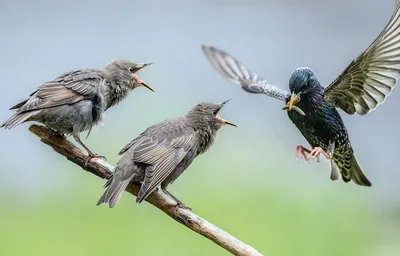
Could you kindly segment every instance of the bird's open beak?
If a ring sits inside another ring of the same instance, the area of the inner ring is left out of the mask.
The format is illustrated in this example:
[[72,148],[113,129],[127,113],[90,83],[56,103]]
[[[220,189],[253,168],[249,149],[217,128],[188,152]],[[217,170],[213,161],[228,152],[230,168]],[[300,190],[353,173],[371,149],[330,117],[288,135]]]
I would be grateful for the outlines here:
[[230,125],[236,127],[237,127],[237,125],[227,120],[221,118],[224,123],[225,124]]
[[[218,119],[223,123],[229,125],[236,127],[237,127],[237,125],[229,121],[224,119],[221,117],[220,116],[218,113],[216,116],[217,120]],[[225,101],[224,100],[221,104],[221,108],[227,103],[233,99],[232,97],[231,99],[229,99]]]
[[237,125],[229,121],[224,119],[218,114],[217,113],[216,118],[222,122],[223,124],[230,125],[236,127],[237,127]]
[[224,101],[220,104],[223,105],[224,107],[224,105],[233,99],[234,98],[230,98],[230,99]]
[[137,70],[138,71],[143,68],[149,66],[153,64],[154,63],[143,63],[145,64],[140,64]]
[[155,92],[155,90],[143,81],[141,79],[141,83],[138,84],[140,84],[153,92]]
[[[155,92],[155,90],[142,80],[138,77],[136,73],[135,73],[134,77],[135,77],[137,84],[141,85],[145,87],[153,92]],[[154,63],[144,63],[146,64],[141,64],[138,68],[136,72],[137,72],[143,68],[149,66],[153,64]]]
[[292,91],[291,97],[289,103],[288,110],[291,111],[294,105],[298,103],[300,101],[300,97],[293,92]]

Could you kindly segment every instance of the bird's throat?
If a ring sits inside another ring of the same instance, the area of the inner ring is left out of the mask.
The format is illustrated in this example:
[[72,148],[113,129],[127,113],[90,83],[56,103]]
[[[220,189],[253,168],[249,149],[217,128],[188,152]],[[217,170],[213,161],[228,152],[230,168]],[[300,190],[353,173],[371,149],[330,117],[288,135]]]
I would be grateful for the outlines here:
[[295,105],[305,112],[306,115],[311,113],[317,111],[322,104],[324,100],[323,90],[314,90],[314,91],[306,93],[301,96],[301,100]]

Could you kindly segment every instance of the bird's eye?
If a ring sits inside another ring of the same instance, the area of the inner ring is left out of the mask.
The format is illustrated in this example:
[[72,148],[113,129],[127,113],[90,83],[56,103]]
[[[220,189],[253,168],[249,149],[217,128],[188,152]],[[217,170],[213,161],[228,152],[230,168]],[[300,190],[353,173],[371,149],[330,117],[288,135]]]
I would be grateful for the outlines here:
[[132,67],[131,68],[130,66],[129,71],[133,73],[136,71],[136,68]]
[[214,110],[213,113],[215,115],[219,114],[218,113],[218,110]]

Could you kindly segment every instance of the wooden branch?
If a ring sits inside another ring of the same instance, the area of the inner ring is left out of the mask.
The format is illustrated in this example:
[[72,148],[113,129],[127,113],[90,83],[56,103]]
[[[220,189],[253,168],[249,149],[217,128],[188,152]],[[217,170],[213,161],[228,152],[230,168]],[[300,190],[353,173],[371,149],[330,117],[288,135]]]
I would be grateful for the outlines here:
[[[162,193],[154,192],[145,200],[159,209],[175,220],[197,233],[207,238],[228,251],[235,255],[246,256],[263,256],[257,250],[244,243],[211,223],[203,219],[187,209],[179,208],[176,209],[176,203],[171,199]],[[98,159],[90,161],[85,165],[87,158],[87,154],[73,144],[64,137],[55,133],[47,127],[36,125],[32,125],[29,129],[32,133],[38,136],[42,142],[52,147],[55,151],[64,156],[69,160],[83,168],[85,170],[92,173],[97,176],[104,179],[109,178],[114,167],[105,161]],[[136,196],[140,188],[140,184],[130,183],[126,190],[130,193]]]

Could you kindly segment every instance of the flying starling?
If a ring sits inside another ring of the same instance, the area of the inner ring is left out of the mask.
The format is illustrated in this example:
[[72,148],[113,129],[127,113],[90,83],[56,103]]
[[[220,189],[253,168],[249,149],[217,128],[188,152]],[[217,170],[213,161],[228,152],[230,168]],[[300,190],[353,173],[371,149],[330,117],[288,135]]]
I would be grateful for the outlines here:
[[208,150],[214,141],[218,130],[225,124],[236,126],[236,125],[220,117],[219,111],[229,100],[218,104],[214,103],[204,102],[195,105],[186,115],[158,123],[148,128],[142,133],[123,148],[119,154],[122,155],[116,166],[112,176],[105,184],[106,190],[100,199],[97,204],[108,203],[110,208],[114,207],[120,198],[125,189],[131,181],[138,182],[142,182],[137,198],[136,202],[139,203],[146,199],[157,186],[161,185],[161,190],[176,201],[178,207],[187,207],[178,199],[167,190],[168,185],[174,181],[179,177],[198,155],[203,153]]
[[[307,140],[312,147],[312,151],[300,145],[296,147],[296,158],[302,157],[308,161],[311,158],[317,158],[318,163],[321,152],[331,163],[331,180],[337,180],[341,176],[346,183],[352,180],[358,185],[367,186],[372,185],[363,173],[355,157],[346,128],[336,108],[340,108],[348,114],[356,114],[364,115],[373,110],[385,100],[395,86],[400,74],[400,4],[398,4],[392,17],[386,27],[371,45],[356,59],[326,88],[322,86],[310,68],[297,68],[293,73],[289,81],[290,93],[269,84],[227,53],[214,47],[202,46],[203,51],[209,61],[219,73],[231,81],[240,85],[246,92],[264,94],[281,100],[285,102],[289,117]],[[291,111],[295,105],[301,110]],[[302,116],[299,111],[305,112]]]
[[127,96],[129,92],[139,86],[143,86],[153,91],[153,89],[138,77],[137,71],[151,64],[137,64],[129,61],[121,60],[111,62],[105,68],[77,70],[65,73],[53,80],[45,83],[40,86],[25,100],[12,107],[10,110],[16,110],[15,114],[0,126],[9,129],[13,128],[27,121],[35,121],[43,123],[48,127],[61,134],[73,135],[74,139],[88,151],[89,158],[100,157],[83,144],[80,138],[80,133],[88,130],[88,137],[93,126],[99,124],[102,120],[103,112],[110,107],[115,105]]

